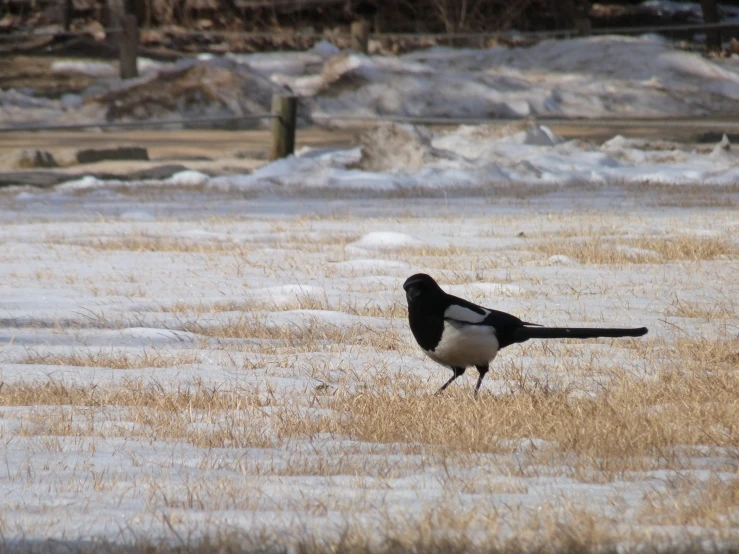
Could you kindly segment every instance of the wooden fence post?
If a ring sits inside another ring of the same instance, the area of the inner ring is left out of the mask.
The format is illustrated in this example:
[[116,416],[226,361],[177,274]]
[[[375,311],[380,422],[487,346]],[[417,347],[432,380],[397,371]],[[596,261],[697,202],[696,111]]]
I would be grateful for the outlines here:
[[589,15],[590,11],[590,4],[589,0],[555,0],[555,10],[554,14],[557,25],[569,30],[570,29],[574,30],[577,36],[589,36],[591,33],[591,23]]
[[120,18],[121,29],[119,33],[119,39],[118,44],[120,56],[120,77],[123,79],[133,78],[138,76],[137,65],[137,54],[139,38],[139,33],[137,17],[135,14],[127,13]]
[[276,117],[273,118],[272,136],[272,147],[270,157],[271,160],[284,158],[294,153],[297,115],[297,98],[294,96],[274,95],[272,99],[272,112]]
[[369,25],[368,21],[365,19],[359,19],[351,23],[351,47],[354,51],[366,54],[368,53]]
[[64,17],[64,28],[68,33],[71,29],[71,24],[73,16],[73,0],[65,0]]
[[590,18],[586,15],[575,18],[575,28],[579,36],[590,36],[592,28]]
[[[713,23],[719,23],[719,14],[716,0],[700,0],[703,15],[704,23],[710,24]],[[718,28],[706,30],[706,45],[708,51],[719,52],[722,50],[722,45],[721,30]]]

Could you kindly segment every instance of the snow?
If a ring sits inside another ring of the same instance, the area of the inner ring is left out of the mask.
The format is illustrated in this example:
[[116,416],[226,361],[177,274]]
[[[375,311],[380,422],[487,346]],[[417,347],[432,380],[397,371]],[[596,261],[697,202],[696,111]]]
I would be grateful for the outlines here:
[[687,185],[698,183],[717,185],[735,185],[739,176],[739,156],[726,137],[716,145],[707,147],[616,136],[600,145],[580,139],[565,141],[543,125],[521,123],[512,127],[488,126],[461,126],[456,129],[436,132],[407,125],[386,124],[363,134],[361,147],[320,149],[304,148],[295,155],[269,163],[248,174],[236,174],[211,177],[198,171],[182,171],[165,180],[132,181],[104,180],[91,176],[77,178],[58,186],[58,190],[96,190],[118,188],[200,187],[217,191],[257,191],[345,190],[368,191],[426,190],[483,190],[493,185],[528,184],[591,184],[599,186],[652,183],[671,185]]
[[575,265],[579,262],[568,256],[562,255],[553,255],[548,258],[548,262],[551,264],[566,265]]
[[508,296],[522,294],[525,289],[518,285],[513,283],[500,283],[476,282],[465,285],[453,285],[447,287],[449,293],[462,297],[474,296],[480,298]]
[[[393,58],[348,54],[331,58],[316,73],[297,75],[275,71],[272,80],[314,100],[314,113],[354,115],[382,114],[449,117],[519,117],[533,115],[552,115],[594,117],[607,115],[642,116],[702,114],[726,109],[736,97],[739,68],[735,61],[708,60],[697,54],[676,50],[668,40],[652,35],[638,37],[603,36],[564,41],[547,40],[528,48],[495,47],[485,50],[468,50],[437,47]],[[716,95],[710,100],[704,95],[708,89]]]
[[310,51],[315,53],[324,58],[330,57],[340,53],[340,49],[335,46],[329,42],[325,41],[320,41],[312,47]]
[[326,293],[325,289],[315,286],[300,284],[289,284],[285,285],[248,290],[248,297],[258,300],[265,300],[276,305],[289,304],[297,300],[313,298],[322,298]]
[[[117,77],[114,63],[62,59],[52,63],[52,71],[85,73],[95,80],[89,87],[72,96],[43,98],[22,90],[0,91],[0,124],[56,122],[103,123],[113,112],[107,94],[130,88],[140,90],[141,100],[132,115],[137,119],[178,119],[185,116],[264,113],[269,110],[269,91],[290,90],[302,97],[301,114],[333,124],[346,124],[342,117],[404,116],[482,118],[545,116],[598,117],[610,116],[643,117],[696,116],[730,113],[739,97],[739,58],[706,58],[699,53],[680,50],[670,41],[652,34],[636,37],[600,36],[566,40],[546,40],[530,47],[495,47],[481,50],[435,47],[398,56],[364,55],[341,51],[324,41],[305,52],[210,55],[169,65],[140,59],[141,78],[123,84]],[[147,83],[158,83],[154,89],[167,90],[181,78],[190,79],[188,67],[219,82],[218,89],[209,92],[211,99],[202,98],[196,111],[182,92],[182,85],[171,89],[176,109],[166,109],[147,89]],[[674,9],[684,4],[665,4],[664,9]]]
[[[53,72],[64,73],[74,72],[83,74],[94,77],[114,77],[118,75],[118,70],[115,65],[109,62],[95,62],[87,60],[62,59],[52,62],[51,69]],[[140,73],[151,73],[169,65],[146,58],[139,57],[137,60],[137,68]]]
[[[307,419],[327,412],[325,401],[338,391],[397,383],[408,376],[419,376],[420,394],[431,394],[447,377],[414,347],[404,315],[403,279],[419,270],[434,274],[446,290],[533,321],[587,323],[601,316],[614,324],[647,324],[651,337],[673,340],[683,319],[664,315],[672,300],[664,291],[677,289],[683,299],[724,298],[737,286],[734,259],[701,263],[654,263],[607,267],[577,263],[564,256],[521,256],[520,247],[553,233],[592,226],[651,236],[673,231],[737,239],[735,210],[653,206],[651,194],[633,200],[610,189],[552,189],[532,198],[470,196],[441,198],[305,197],[249,197],[223,192],[202,193],[183,182],[163,185],[164,199],[131,193],[112,197],[62,190],[23,192],[25,209],[5,210],[0,258],[0,379],[6,388],[19,383],[48,383],[99,391],[116,385],[130,391],[150,386],[160,394],[206,389],[243,395],[245,408],[217,415],[194,409],[175,411],[157,427],[135,419],[127,407],[0,406],[2,438],[0,489],[5,503],[4,540],[99,539],[128,543],[136,539],[173,539],[172,530],[193,540],[225,530],[293,536],[298,527],[329,541],[348,523],[379,532],[387,518],[413,522],[444,509],[505,511],[507,527],[493,529],[474,519],[467,531],[473,539],[512,532],[522,514],[565,514],[583,509],[632,528],[670,533],[669,529],[640,522],[639,509],[648,505],[647,494],[665,490],[676,471],[645,472],[603,481],[573,475],[564,468],[530,464],[547,443],[537,437],[500,443],[506,452],[438,461],[434,454],[406,453],[402,444],[369,443],[329,434],[280,438],[279,423],[294,408]],[[527,375],[554,383],[591,383],[592,376],[561,369],[589,358],[588,372],[607,371],[617,359],[638,379],[649,374],[617,344],[558,345],[541,359],[520,348],[502,353],[484,390],[505,394],[515,386],[502,371],[515,361]],[[172,358],[171,366],[120,369],[52,363],[53,357],[72,353]],[[679,473],[702,482],[729,475],[722,470],[737,459],[711,452],[681,457]],[[104,242],[154,236],[179,246],[124,249]],[[243,325],[242,335],[217,340],[206,331],[229,325]],[[233,441],[209,445],[230,423],[238,430]],[[717,332],[725,322],[694,321],[696,332]],[[284,179],[297,157],[263,173]],[[77,434],[61,435],[55,422],[70,422]],[[396,307],[401,311],[383,316],[361,310]],[[304,349],[298,336],[316,332],[316,341]],[[433,249],[459,248],[441,259]],[[0,195],[3,203],[17,193],[5,189]],[[531,467],[530,473],[510,474],[515,467]],[[181,424],[188,430],[179,439],[172,436]],[[537,360],[547,365],[550,374],[534,368]],[[711,536],[707,529],[695,528],[695,536]],[[510,143],[518,148],[557,148]]]
[[339,269],[349,269],[364,272],[366,273],[375,271],[382,272],[396,270],[406,272],[411,268],[408,264],[401,262],[373,258],[371,259],[356,259],[334,263],[335,267]]
[[83,177],[65,182],[59,186],[59,190],[76,190],[95,189],[105,185],[106,184],[115,184],[121,182],[118,180],[109,180],[105,181],[89,175]]
[[[662,16],[678,17],[689,22],[703,22],[703,15],[701,5],[695,2],[680,2],[672,0],[645,0],[640,3],[639,7],[644,10]],[[721,22],[736,20],[739,16],[739,9],[735,6],[719,3],[717,5]]]
[[176,173],[166,180],[168,183],[176,186],[200,186],[208,182],[209,176],[200,172],[192,170],[187,170]]
[[372,250],[377,249],[398,249],[408,247],[414,247],[423,246],[424,242],[412,236],[403,233],[391,232],[372,232],[362,236],[358,241],[349,244],[348,247],[352,247],[358,249]]

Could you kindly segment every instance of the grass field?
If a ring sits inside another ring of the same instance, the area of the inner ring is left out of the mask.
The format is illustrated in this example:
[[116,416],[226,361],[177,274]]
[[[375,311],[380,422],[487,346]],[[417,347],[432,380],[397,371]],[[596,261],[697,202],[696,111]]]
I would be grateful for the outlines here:
[[[720,190],[675,187],[668,195],[658,188],[614,196],[594,189],[513,191],[490,197],[379,199],[278,198],[268,201],[190,191],[163,191],[161,200],[127,194],[49,194],[44,215],[12,203],[0,240],[0,537],[20,550],[41,548],[49,537],[76,549],[201,552],[273,551],[322,552],[583,552],[665,548],[686,551],[731,550],[739,545],[739,228],[733,197]],[[447,291],[546,325],[649,326],[649,335],[639,339],[532,341],[502,350],[477,400],[472,396],[475,375],[462,377],[441,397],[432,394],[451,374],[424,357],[414,344],[406,323],[402,280],[420,270],[434,275]],[[371,238],[376,231],[407,239],[400,247]]]

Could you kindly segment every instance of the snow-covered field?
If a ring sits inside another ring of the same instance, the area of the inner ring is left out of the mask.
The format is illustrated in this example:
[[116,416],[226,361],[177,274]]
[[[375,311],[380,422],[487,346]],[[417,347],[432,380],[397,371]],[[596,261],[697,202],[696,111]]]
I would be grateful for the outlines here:
[[[739,548],[739,216],[739,158],[728,140],[702,145],[615,136],[604,143],[564,139],[532,120],[518,124],[437,130],[390,124],[366,131],[355,148],[309,149],[246,174],[179,173],[163,181],[107,181],[84,175],[47,191],[18,185],[0,190],[0,540],[21,550],[121,546],[151,553],[166,547],[225,551],[376,552],[593,551],[602,547],[679,546],[689,552]],[[701,115],[733,110],[739,97],[737,58],[709,59],[676,49],[663,39],[602,37],[540,44],[528,49],[451,50],[437,48],[397,57],[351,55],[322,44],[313,51],[200,60],[184,69],[151,65],[140,81],[120,85],[108,65],[59,64],[55,70],[95,73],[97,81],[83,95],[46,100],[25,91],[0,91],[2,121],[101,122],[115,99],[142,109],[130,118],[255,112],[275,86],[289,86],[304,96],[311,114],[487,115]],[[542,324],[649,326],[643,339],[531,342],[503,350],[478,399],[472,398],[473,377],[462,378],[443,397],[432,394],[450,375],[420,354],[407,328],[402,281],[414,272],[428,272],[452,293]],[[187,85],[207,86],[217,100],[148,110],[145,97],[161,85],[159,71],[182,71]]]
[[[736,317],[739,294],[739,193],[731,150],[656,153],[614,140],[606,147],[564,145],[539,126],[486,140],[466,129],[429,138],[422,129],[384,128],[386,151],[363,156],[355,149],[303,152],[303,156],[266,166],[250,176],[213,178],[189,172],[166,182],[115,183],[86,179],[45,191],[13,187],[0,192],[0,479],[2,539],[26,546],[51,538],[65,542],[94,539],[141,547],[196,545],[203,540],[232,549],[287,545],[316,551],[385,548],[449,551],[595,548],[600,545],[681,544],[702,551],[739,542],[739,373]],[[418,352],[407,328],[402,281],[419,270],[433,275],[451,292],[535,322],[551,324],[649,326],[644,339],[532,342],[503,351],[478,401],[470,395],[474,379],[466,375],[444,398],[431,395],[449,375]],[[712,168],[724,175],[711,182]]]

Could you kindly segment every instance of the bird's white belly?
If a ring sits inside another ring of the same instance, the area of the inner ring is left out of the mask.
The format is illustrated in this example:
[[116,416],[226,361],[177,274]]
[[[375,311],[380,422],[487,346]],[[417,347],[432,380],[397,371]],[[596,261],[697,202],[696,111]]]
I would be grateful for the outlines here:
[[467,367],[475,365],[486,365],[494,359],[499,349],[499,342],[492,327],[483,325],[461,325],[445,321],[443,334],[439,343],[433,351],[424,351],[431,359],[443,365],[462,367]]

